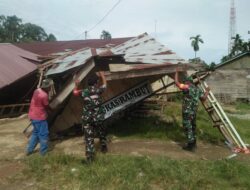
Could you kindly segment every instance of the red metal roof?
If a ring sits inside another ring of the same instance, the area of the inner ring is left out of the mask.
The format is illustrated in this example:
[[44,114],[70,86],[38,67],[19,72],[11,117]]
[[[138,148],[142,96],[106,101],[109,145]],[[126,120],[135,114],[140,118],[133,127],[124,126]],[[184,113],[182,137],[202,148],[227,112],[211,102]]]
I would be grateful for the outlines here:
[[70,49],[74,51],[77,50],[87,47],[92,48],[98,48],[108,46],[116,46],[125,42],[131,39],[131,37],[127,37],[125,38],[114,38],[109,40],[99,39],[78,40],[70,41],[65,41],[45,42],[37,42],[25,43],[13,44],[18,47],[37,54],[42,55],[46,55],[54,53],[63,52],[67,49]]
[[0,42],[0,89],[27,75],[36,70],[37,66],[33,63],[39,61],[37,58],[38,55],[24,50],[17,47],[11,44],[2,43],[2,45]]

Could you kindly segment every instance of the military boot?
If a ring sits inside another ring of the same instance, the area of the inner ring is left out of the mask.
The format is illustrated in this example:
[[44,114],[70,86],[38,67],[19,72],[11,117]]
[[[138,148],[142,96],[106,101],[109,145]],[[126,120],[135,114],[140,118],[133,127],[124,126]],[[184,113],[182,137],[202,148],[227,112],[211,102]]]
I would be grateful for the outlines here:
[[108,151],[107,145],[102,145],[101,148],[101,152],[103,153],[107,153]]

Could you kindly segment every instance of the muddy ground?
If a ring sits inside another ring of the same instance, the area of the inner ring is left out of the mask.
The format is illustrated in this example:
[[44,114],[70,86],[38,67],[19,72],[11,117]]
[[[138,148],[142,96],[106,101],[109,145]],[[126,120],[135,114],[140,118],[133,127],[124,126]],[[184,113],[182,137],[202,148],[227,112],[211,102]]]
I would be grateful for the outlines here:
[[[217,146],[210,144],[198,142],[198,150],[194,153],[183,151],[180,143],[171,141],[145,140],[130,140],[120,139],[116,137],[110,137],[109,148],[109,154],[120,155],[149,156],[166,156],[173,159],[207,160],[214,160],[223,159],[233,154],[224,146]],[[24,167],[22,160],[25,156],[25,148],[28,141],[22,132],[29,123],[29,121],[26,116],[18,117],[20,118],[0,120],[0,190],[3,183],[4,185],[5,179],[10,178],[18,173],[20,173]],[[50,147],[50,151],[63,152],[66,154],[76,155],[84,157],[84,143],[82,137],[74,137],[66,139],[58,140],[51,142]],[[244,159],[244,156],[237,156],[237,158]],[[8,189],[15,189],[15,184],[12,184],[12,188]],[[35,154],[39,154],[37,151]]]

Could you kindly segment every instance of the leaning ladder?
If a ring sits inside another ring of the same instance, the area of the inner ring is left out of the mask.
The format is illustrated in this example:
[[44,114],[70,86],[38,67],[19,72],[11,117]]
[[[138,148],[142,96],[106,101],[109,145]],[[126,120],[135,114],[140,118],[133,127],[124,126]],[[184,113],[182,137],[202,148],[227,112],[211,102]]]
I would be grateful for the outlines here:
[[[233,152],[238,153],[240,152],[248,154],[250,152],[246,145],[242,140],[240,136],[228,117],[227,116],[211,90],[210,90],[206,101],[202,102],[203,105],[205,109],[211,118],[214,124],[214,127],[217,127],[224,137],[225,137],[227,145],[230,147]],[[198,85],[202,90],[204,93],[208,86],[206,82],[202,80],[201,79]]]

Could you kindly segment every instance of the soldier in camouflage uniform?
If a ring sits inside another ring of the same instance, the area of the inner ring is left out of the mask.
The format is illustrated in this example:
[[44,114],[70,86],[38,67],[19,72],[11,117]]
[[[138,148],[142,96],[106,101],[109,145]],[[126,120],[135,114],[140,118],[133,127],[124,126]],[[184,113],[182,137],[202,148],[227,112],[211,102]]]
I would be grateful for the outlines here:
[[[98,77],[95,75],[91,76],[88,80],[88,87],[80,91],[76,88],[75,87],[74,94],[77,95],[81,95],[81,98],[82,96],[84,102],[82,119],[85,139],[86,149],[86,157],[88,162],[92,162],[94,158],[95,154],[94,141],[94,136],[95,132],[97,132],[100,138],[101,150],[104,154],[105,153],[107,152],[107,148],[106,129],[103,124],[104,117],[105,111],[104,113],[104,108],[99,105],[102,103],[102,97],[100,96],[104,91],[106,87],[106,81],[103,73],[101,71],[99,74],[100,78],[101,77],[103,85],[99,86],[98,85]],[[78,86],[77,82],[76,81],[76,86]]]
[[196,115],[198,107],[198,103],[199,99],[203,102],[207,97],[209,91],[208,87],[205,93],[201,92],[203,91],[193,83],[193,78],[190,76],[185,76],[184,79],[184,85],[183,83],[179,83],[178,76],[178,69],[175,75],[175,82],[179,89],[183,91],[182,115],[183,119],[183,125],[187,138],[187,143],[183,148],[184,150],[193,151],[195,150],[196,146]]

